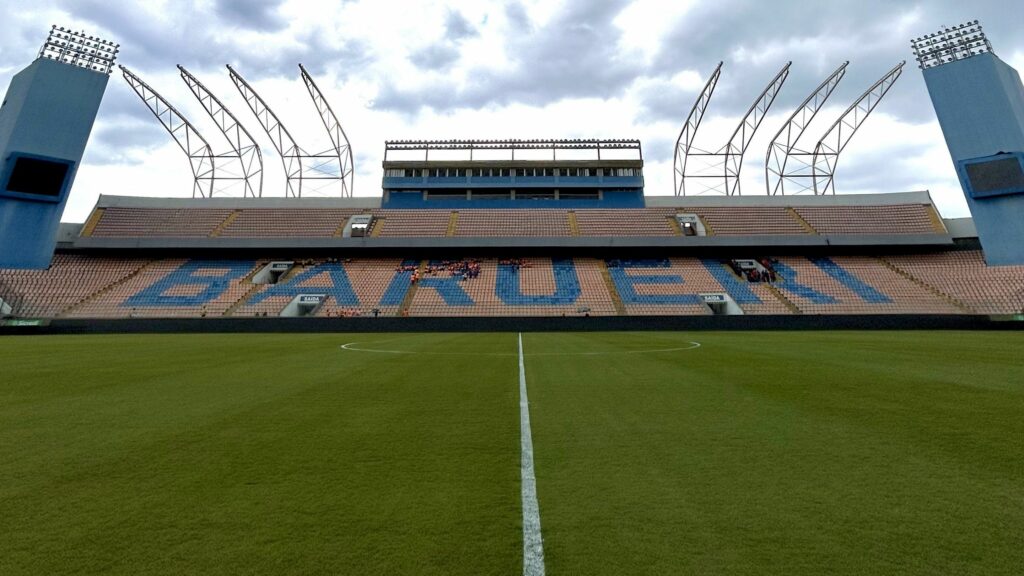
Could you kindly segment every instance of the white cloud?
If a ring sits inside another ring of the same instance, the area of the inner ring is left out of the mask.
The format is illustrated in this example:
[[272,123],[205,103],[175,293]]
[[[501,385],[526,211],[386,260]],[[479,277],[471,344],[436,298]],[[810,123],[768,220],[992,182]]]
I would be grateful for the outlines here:
[[[41,0],[29,11],[17,0],[0,0],[7,21],[0,42],[0,83],[33,59],[52,22],[102,34],[122,44],[122,60],[193,120],[214,147],[227,147],[178,76],[173,64],[183,63],[227,104],[264,146],[266,196],[282,196],[285,182],[279,160],[222,66],[230,61],[255,85],[303,146],[316,151],[326,146],[326,136],[298,74],[297,62],[307,65],[342,121],[357,157],[356,194],[379,196],[383,140],[404,138],[609,137],[641,139],[645,149],[647,194],[672,194],[672,146],[697,93],[719,59],[727,63],[698,140],[706,148],[724,145],[746,107],[785,60],[794,60],[791,76],[748,151],[742,182],[744,194],[764,194],[763,158],[769,141],[792,107],[842,60],[851,59],[850,72],[807,136],[818,136],[864,88],[899,60],[910,58],[907,39],[947,23],[980,18],[1000,55],[1017,68],[1024,66],[1024,36],[1002,3],[975,3],[967,14],[959,3],[943,0],[925,9],[869,0],[838,0],[812,11],[803,2],[755,3],[749,0],[663,2],[659,0],[413,0],[397,3],[362,0],[262,0],[255,5],[237,0],[192,0],[111,4],[97,0]],[[930,189],[944,216],[965,215],[966,208],[918,69],[911,62],[890,95],[851,143],[839,165],[835,183],[840,193]],[[65,220],[83,221],[100,193],[188,197],[192,190],[188,162],[117,74],[113,75]]]

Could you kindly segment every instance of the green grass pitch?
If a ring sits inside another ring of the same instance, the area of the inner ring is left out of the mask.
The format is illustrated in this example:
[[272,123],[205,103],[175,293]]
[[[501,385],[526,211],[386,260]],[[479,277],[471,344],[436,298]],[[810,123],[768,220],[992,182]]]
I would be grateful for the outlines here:
[[[517,334],[8,336],[0,339],[0,574],[521,574],[523,563]],[[698,332],[664,333],[523,334],[545,564],[548,575],[697,574],[1022,574],[1024,568],[1024,340],[1022,332]]]

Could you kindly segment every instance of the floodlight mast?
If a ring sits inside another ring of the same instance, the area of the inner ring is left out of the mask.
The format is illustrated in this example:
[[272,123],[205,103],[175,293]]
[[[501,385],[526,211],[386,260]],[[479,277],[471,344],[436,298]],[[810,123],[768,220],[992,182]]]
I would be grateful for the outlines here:
[[902,73],[906,61],[902,61],[867,89],[836,121],[815,147],[812,160],[814,191],[815,195],[834,194],[834,175],[839,156],[860,127],[888,92]]
[[[827,101],[844,76],[850,61],[845,61],[805,99],[776,134],[768,148],[765,163],[765,179],[768,195],[785,194],[785,183],[788,178],[796,175],[787,174],[787,166],[799,140],[811,122]],[[809,167],[805,163],[797,169]]]
[[686,196],[685,184],[686,166],[695,136],[719,79],[723,62],[720,61],[699,95],[684,124],[676,143],[674,157],[674,187],[676,196]]
[[993,48],[977,19],[949,28],[945,27],[936,33],[929,34],[911,41],[913,51],[921,69],[931,68],[985,53],[993,53]]
[[39,53],[37,58],[44,58],[90,70],[99,73],[108,75],[112,72],[119,50],[120,45],[97,37],[87,36],[85,32],[78,32],[53,25],[49,34]]
[[123,65],[118,65],[125,80],[154,115],[188,157],[193,175],[193,197],[209,197],[213,195],[215,174],[215,162],[212,150],[208,143],[189,121],[172,106],[169,102]]
[[757,130],[773,103],[778,93],[787,79],[792,62],[786,63],[751,106],[723,150],[725,154],[724,162],[726,195],[740,195],[740,174],[745,153]]
[[[266,103],[244,78],[229,65],[227,65],[230,77],[267,134],[281,159],[286,178],[286,196],[301,197],[303,168],[302,159],[302,151],[283,124]],[[292,182],[299,181],[297,186]]]
[[[181,77],[208,114],[216,124],[234,152],[232,156],[236,157],[241,167],[241,172],[244,183],[244,197],[262,197],[263,169],[262,153],[259,146],[245,127],[239,122],[237,118],[214,94],[183,66],[178,65]],[[252,182],[253,178],[258,181],[254,187]]]
[[352,197],[354,188],[354,160],[350,143],[341,125],[332,109],[313,79],[304,66],[300,62],[299,66],[301,75],[330,139],[337,158],[341,185],[341,191],[342,197]]

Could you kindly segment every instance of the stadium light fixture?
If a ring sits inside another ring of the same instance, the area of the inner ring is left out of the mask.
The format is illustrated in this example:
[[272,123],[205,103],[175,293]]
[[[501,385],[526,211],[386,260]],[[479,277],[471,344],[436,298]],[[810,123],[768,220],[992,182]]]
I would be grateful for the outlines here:
[[950,63],[984,53],[992,53],[993,49],[977,19],[951,28],[945,26],[939,31],[911,41],[912,48],[920,68],[925,69]]
[[97,37],[89,36],[82,32],[78,32],[53,25],[47,38],[38,55],[39,58],[46,58],[100,73],[110,74],[114,66],[120,45]]

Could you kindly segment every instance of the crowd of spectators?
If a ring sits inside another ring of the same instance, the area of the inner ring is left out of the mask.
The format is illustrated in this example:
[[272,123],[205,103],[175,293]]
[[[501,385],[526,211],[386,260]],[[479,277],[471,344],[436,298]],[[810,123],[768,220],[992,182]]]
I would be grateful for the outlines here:
[[525,267],[530,267],[526,260],[522,258],[515,258],[513,259],[507,258],[503,259],[499,259],[498,264],[504,266],[512,266],[514,270],[518,270]]
[[756,261],[761,266],[741,265],[741,261],[735,260],[730,260],[729,265],[739,276],[744,278],[749,282],[760,282],[773,283],[777,281],[777,274],[774,268],[774,261],[768,258],[761,258]]
[[481,272],[481,267],[480,260],[474,259],[463,259],[461,260],[444,260],[437,264],[431,263],[421,270],[419,266],[413,265],[404,265],[396,267],[396,272],[412,272],[410,279],[411,284],[416,284],[424,276],[438,276],[447,274],[449,276],[458,278],[462,281],[477,278]]

